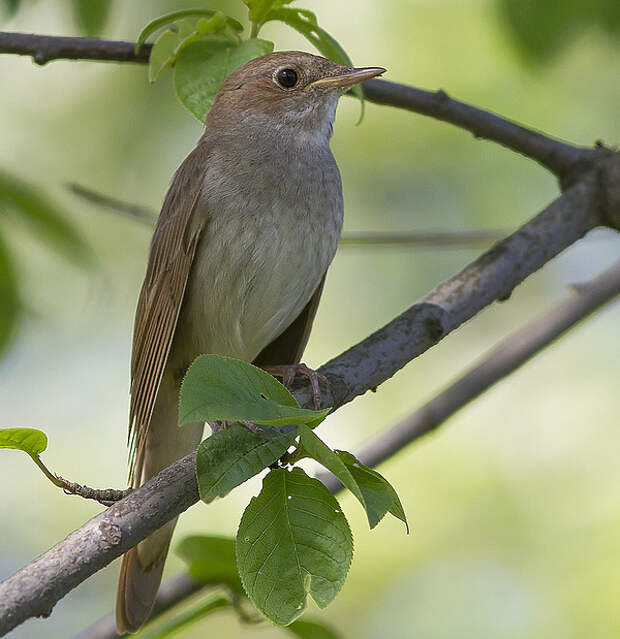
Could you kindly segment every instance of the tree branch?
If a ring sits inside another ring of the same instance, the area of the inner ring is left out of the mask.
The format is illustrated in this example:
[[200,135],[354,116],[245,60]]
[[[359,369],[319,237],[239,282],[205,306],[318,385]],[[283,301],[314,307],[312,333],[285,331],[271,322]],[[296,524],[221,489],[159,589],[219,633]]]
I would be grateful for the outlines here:
[[[514,372],[535,355],[587,317],[620,295],[620,261],[589,282],[575,288],[576,294],[569,300],[526,325],[505,339],[451,385],[386,433],[380,435],[355,455],[365,464],[374,467],[386,460],[409,444],[435,429],[456,412],[478,397],[497,382]],[[184,574],[165,581],[158,599],[155,610],[150,620],[181,602],[202,587]],[[114,615],[108,615],[78,635],[75,639],[117,639]],[[318,475],[318,479],[335,495],[344,487],[333,474],[326,472]],[[171,599],[169,592],[184,593],[189,579],[192,585],[186,593]]]
[[[499,381],[512,373],[551,343],[587,317],[620,295],[620,260],[587,284],[575,287],[576,294],[564,303],[526,325],[505,339],[482,358],[470,369],[440,393],[398,424],[369,443],[356,456],[366,465],[375,466],[381,463],[412,442],[435,429],[455,413]],[[324,472],[317,477],[334,493],[342,487],[335,476]]]
[[[318,370],[330,381],[332,391],[323,393],[323,404],[337,408],[385,381],[406,364],[438,342],[450,332],[495,300],[506,298],[515,286],[594,227],[606,223],[608,209],[620,210],[620,202],[602,203],[601,189],[607,191],[603,177],[615,174],[611,169],[604,173],[602,169],[570,188],[537,216],[387,325]],[[88,522],[50,550],[0,584],[0,636],[30,617],[49,615],[55,603],[77,585],[193,504],[198,500],[194,471],[194,455],[190,454],[170,466],[131,494]],[[296,388],[296,396],[302,405],[310,405],[312,393],[307,383]],[[613,169],[620,174],[620,156],[615,156]]]
[[[556,140],[543,134],[521,126],[499,116],[451,98],[443,91],[432,92],[384,80],[372,79],[363,84],[367,100],[375,103],[394,106],[432,117],[468,130],[477,137],[488,139],[535,160],[558,176],[564,188],[573,183],[600,157],[610,153],[606,148],[586,149]],[[152,45],[144,44],[138,53],[134,53],[135,43],[123,41],[110,41],[91,38],[51,36],[32,34],[0,32],[0,54],[4,53],[31,56],[36,63],[42,65],[50,61],[60,59],[147,63]]]

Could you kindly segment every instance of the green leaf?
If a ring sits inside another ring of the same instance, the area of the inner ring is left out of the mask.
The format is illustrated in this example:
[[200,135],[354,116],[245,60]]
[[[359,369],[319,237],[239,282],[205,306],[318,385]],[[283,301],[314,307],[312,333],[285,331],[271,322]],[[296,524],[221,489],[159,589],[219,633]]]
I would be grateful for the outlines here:
[[110,0],[72,0],[73,17],[76,24],[82,33],[90,37],[95,37],[101,34],[107,22],[112,4]]
[[[180,19],[194,17],[194,18],[207,17],[212,17],[219,12],[209,9],[183,9],[166,14],[155,19],[149,23],[143,28],[138,37],[136,42],[135,51],[138,52],[144,42],[153,34],[161,28]],[[226,15],[226,21],[230,28],[239,33],[243,31],[243,26],[236,20]]]
[[[152,49],[149,58],[149,82],[154,82],[165,69],[173,65],[183,49],[192,43],[214,34],[223,34],[227,27],[226,16],[220,12],[216,12],[209,19],[202,17],[197,20],[190,18],[178,20],[159,36]],[[236,44],[234,41],[226,44]]]
[[[295,29],[311,42],[322,55],[339,64],[349,67],[353,67],[353,63],[346,52],[333,36],[319,26],[316,16],[312,11],[302,9],[285,7],[272,10],[266,16],[264,22],[273,21],[281,21]],[[361,122],[364,109],[364,97],[361,85],[356,85],[351,88],[351,93],[360,100],[362,111],[360,117]]]
[[333,473],[341,482],[344,486],[352,492],[365,509],[371,530],[380,522],[388,511],[407,524],[400,500],[392,486],[377,472],[363,465],[352,455],[344,451],[334,451],[330,448],[306,425],[300,425],[299,430],[301,443],[304,453],[309,455]]
[[183,49],[176,62],[174,78],[177,95],[181,102],[199,121],[204,122],[207,114],[215,99],[217,92],[229,74],[250,60],[273,51],[273,42],[253,38],[235,46],[230,43],[214,40],[203,40],[192,44]]
[[244,594],[237,569],[235,553],[235,540],[231,538],[211,536],[202,536],[196,535],[183,538],[176,550],[177,554],[187,563],[189,572],[193,578],[206,585],[226,585],[237,593]]
[[21,309],[18,292],[18,284],[11,256],[7,249],[1,234],[0,237],[0,354],[6,349],[14,333],[20,313]]
[[409,528],[402,504],[394,488],[380,473],[364,465],[350,453],[343,451],[334,451],[346,466],[362,492],[367,507],[373,514],[373,519],[378,523],[383,517],[388,512],[403,522],[408,534]]
[[228,420],[233,421],[247,421],[263,425],[281,425],[307,423],[313,424],[322,419],[328,414],[330,409],[316,411],[299,408],[297,402],[287,389],[274,378],[263,370],[241,360],[217,355],[200,355],[192,364],[183,382],[180,394],[179,425],[200,421]]
[[228,492],[279,459],[294,441],[297,435],[297,430],[289,433],[273,435],[269,433],[255,434],[239,424],[235,424],[213,434],[202,442],[197,451],[196,458],[196,470],[198,486],[201,499],[207,503],[219,496],[223,496]]
[[267,21],[267,16],[271,10],[276,9],[290,3],[292,0],[243,0],[249,10],[249,17],[250,21],[258,25],[260,25]]
[[233,605],[229,598],[224,595],[218,594],[207,599],[175,615],[172,619],[157,626],[153,629],[139,635],[140,639],[165,639],[177,634],[178,631],[194,623],[207,617],[218,610],[232,607]]
[[371,513],[368,508],[361,490],[347,467],[334,451],[330,448],[308,427],[304,425],[299,425],[299,431],[301,436],[300,440],[305,452],[333,473],[343,484],[348,489],[352,492],[366,510],[371,528],[379,521],[372,522]]
[[153,46],[149,58],[148,78],[150,83],[154,82],[158,79],[162,72],[173,64],[175,60],[175,51],[179,43],[178,33],[168,30],[160,34]]
[[47,448],[47,436],[43,432],[36,429],[26,428],[8,428],[4,429],[0,429],[0,448],[5,448],[24,451],[33,458],[36,457]]
[[320,622],[312,620],[298,619],[289,625],[286,629],[294,635],[302,639],[341,639],[341,636],[332,629]]
[[63,217],[53,204],[39,194],[32,185],[0,169],[0,210],[11,211],[27,224],[31,229],[35,233],[52,248],[78,265],[83,266],[90,264],[91,260],[89,250],[83,239],[76,231]]
[[251,500],[242,517],[237,535],[236,552],[238,569],[244,589],[252,602],[265,616],[278,625],[288,625],[303,613],[308,593],[322,609],[332,601],[343,585],[352,559],[353,545],[350,529],[337,501],[319,481],[309,477],[299,467],[289,471],[282,469],[273,470],[265,477],[260,494]]

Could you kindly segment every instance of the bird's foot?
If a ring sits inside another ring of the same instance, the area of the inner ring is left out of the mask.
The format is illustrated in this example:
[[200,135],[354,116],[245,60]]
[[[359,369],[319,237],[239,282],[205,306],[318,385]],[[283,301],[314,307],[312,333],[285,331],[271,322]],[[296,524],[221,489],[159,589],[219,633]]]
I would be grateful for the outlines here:
[[276,365],[262,366],[263,370],[276,377],[282,378],[282,383],[285,387],[290,388],[296,376],[305,376],[310,382],[313,393],[313,401],[315,409],[319,409],[321,404],[321,398],[320,383],[323,383],[329,389],[329,383],[326,377],[318,373],[301,362],[300,364],[291,365]]
[[221,420],[217,421],[210,421],[208,422],[213,434],[222,430],[228,428],[234,424],[241,424],[253,433],[258,434],[263,432],[263,429],[259,426],[253,423],[248,421],[230,420]]

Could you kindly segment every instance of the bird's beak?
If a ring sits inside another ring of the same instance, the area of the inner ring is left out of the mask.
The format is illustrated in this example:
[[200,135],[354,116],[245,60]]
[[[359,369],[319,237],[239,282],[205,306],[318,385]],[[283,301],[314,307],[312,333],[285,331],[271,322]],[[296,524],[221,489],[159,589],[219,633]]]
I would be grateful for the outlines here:
[[346,88],[382,74],[387,70],[380,67],[366,67],[364,68],[357,68],[349,69],[340,74],[331,76],[324,77],[312,82],[310,86],[315,86],[319,85],[337,88]]

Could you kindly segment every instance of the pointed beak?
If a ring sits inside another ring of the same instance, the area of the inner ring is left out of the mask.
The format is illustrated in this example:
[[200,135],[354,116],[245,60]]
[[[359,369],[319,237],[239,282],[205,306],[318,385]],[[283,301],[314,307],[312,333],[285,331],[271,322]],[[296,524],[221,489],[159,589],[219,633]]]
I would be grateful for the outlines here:
[[312,82],[310,86],[320,86],[346,89],[346,88],[380,75],[384,73],[386,69],[379,67],[366,67],[362,68],[357,68],[349,69],[339,75],[328,76]]

